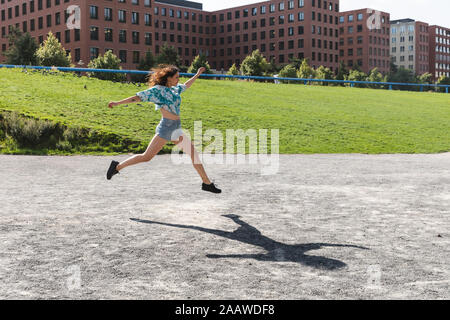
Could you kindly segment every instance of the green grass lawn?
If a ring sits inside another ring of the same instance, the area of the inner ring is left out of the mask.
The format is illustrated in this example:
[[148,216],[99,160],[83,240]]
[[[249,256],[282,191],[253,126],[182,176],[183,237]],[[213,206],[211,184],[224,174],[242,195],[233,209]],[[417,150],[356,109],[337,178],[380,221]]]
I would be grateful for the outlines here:
[[[286,154],[307,153],[365,153],[369,154],[390,153],[434,153],[450,151],[450,94],[393,91],[339,87],[330,87],[259,83],[240,81],[217,81],[200,79],[183,95],[182,114],[182,126],[193,134],[194,121],[203,121],[203,130],[218,129],[225,134],[226,129],[280,129],[280,153]],[[120,106],[111,110],[107,108],[108,102],[121,100],[147,88],[74,76],[70,74],[46,75],[1,68],[0,73],[0,111],[17,111],[25,115],[61,123],[67,126],[84,127],[104,133],[111,133],[146,144],[153,137],[160,115],[151,104]]]

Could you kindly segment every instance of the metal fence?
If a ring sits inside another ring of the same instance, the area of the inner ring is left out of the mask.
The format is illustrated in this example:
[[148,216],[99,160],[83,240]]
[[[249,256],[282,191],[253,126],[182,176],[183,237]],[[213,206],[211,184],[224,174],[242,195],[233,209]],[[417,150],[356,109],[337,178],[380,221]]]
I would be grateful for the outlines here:
[[[249,76],[214,74],[202,74],[202,78],[211,78],[220,79],[222,78],[260,80],[277,82],[284,81],[290,81],[301,82],[305,85],[313,83],[347,84],[353,87],[356,85],[377,85],[385,87],[386,89],[393,90],[393,86],[419,88],[420,91],[424,91],[425,88],[445,88],[445,92],[449,93],[450,85],[428,84],[406,83],[382,82],[359,81],[341,80],[311,79],[293,78],[271,77]],[[58,67],[29,66],[21,65],[8,65],[0,64],[0,68],[19,68],[26,69],[49,70],[67,72],[88,72],[95,73],[93,72],[115,73],[134,74],[145,75],[149,74],[149,71],[129,70],[99,69],[80,68]],[[187,73],[180,73],[180,76],[192,76],[195,74]]]

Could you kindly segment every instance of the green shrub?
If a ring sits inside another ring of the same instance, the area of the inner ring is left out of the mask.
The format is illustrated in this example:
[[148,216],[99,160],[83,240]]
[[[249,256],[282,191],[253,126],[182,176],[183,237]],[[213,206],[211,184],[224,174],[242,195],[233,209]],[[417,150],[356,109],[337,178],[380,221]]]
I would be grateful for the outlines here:
[[206,55],[202,54],[196,56],[188,70],[188,73],[195,73],[197,72],[199,68],[203,67],[207,70],[203,73],[207,74],[211,74],[212,73],[211,70],[209,63],[208,63]]
[[71,57],[70,53],[67,55],[65,50],[61,44],[51,31],[50,31],[46,40],[41,44],[39,48],[36,52],[36,56],[40,65],[45,66],[70,67],[71,63]]
[[[281,78],[297,78],[297,71],[294,65],[292,64],[288,64],[290,65],[286,65],[279,73],[278,76]],[[297,81],[285,80],[281,80],[282,83],[297,83]]]
[[[113,54],[111,50],[108,50],[104,55],[100,55],[96,58],[90,61],[87,68],[96,69],[105,69],[120,70],[122,69],[120,65],[121,61],[118,57]],[[88,73],[88,76],[96,78],[103,80],[115,81],[116,82],[126,81],[126,75],[122,73],[97,72],[96,72]]]
[[[316,71],[316,79],[331,80],[335,79],[334,78],[334,75],[331,69],[323,67],[325,66],[320,66]],[[327,82],[320,82],[317,84],[325,86],[331,85]]]
[[264,56],[258,51],[260,50],[254,50],[251,55],[247,56],[244,60],[241,65],[241,73],[246,76],[263,76],[267,75],[267,72],[269,68],[269,64],[266,60]]

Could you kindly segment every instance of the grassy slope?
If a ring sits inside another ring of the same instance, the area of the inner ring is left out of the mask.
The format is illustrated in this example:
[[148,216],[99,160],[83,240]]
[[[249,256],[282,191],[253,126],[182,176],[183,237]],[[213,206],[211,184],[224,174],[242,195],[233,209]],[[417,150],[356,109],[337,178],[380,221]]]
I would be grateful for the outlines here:
[[[198,80],[194,86],[183,95],[182,115],[183,127],[193,133],[193,121],[203,120],[203,130],[214,128],[223,132],[227,129],[280,129],[280,153],[429,153],[450,151],[450,94],[389,91],[351,88],[310,86],[221,81]],[[154,105],[118,107],[111,110],[106,107],[108,102],[124,99],[146,88],[85,78],[78,78],[68,74],[53,76],[44,76],[39,73],[24,74],[19,70],[0,69],[0,110],[13,110],[42,119],[48,119],[74,126],[81,126],[118,134],[135,140],[148,141],[154,134],[154,129],[160,118],[159,113],[154,111]]]

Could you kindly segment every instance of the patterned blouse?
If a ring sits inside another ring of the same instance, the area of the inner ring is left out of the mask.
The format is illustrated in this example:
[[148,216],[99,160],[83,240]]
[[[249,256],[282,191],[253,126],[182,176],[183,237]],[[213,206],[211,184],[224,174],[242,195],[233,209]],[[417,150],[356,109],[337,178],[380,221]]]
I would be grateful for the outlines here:
[[162,108],[176,115],[180,115],[181,95],[187,88],[185,84],[177,84],[179,85],[170,88],[165,86],[156,85],[144,91],[140,92],[136,94],[143,102],[150,102],[155,103],[155,110],[158,110]]

